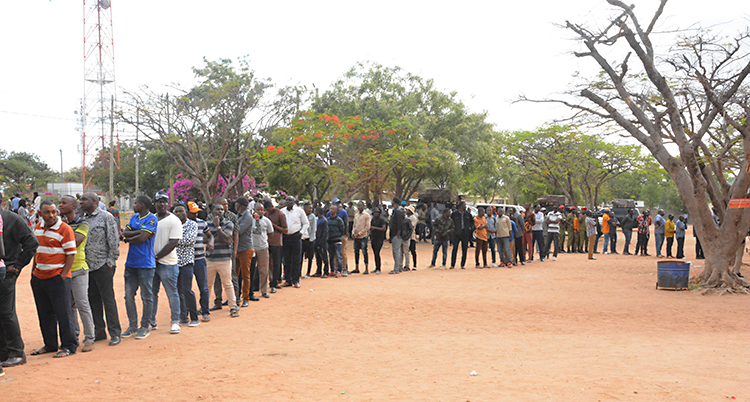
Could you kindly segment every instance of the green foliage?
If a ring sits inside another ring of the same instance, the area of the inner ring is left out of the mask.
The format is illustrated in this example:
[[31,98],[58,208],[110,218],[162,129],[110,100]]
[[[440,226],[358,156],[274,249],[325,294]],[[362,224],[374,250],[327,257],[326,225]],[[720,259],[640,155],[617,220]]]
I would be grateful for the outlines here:
[[41,161],[38,155],[25,152],[12,152],[8,153],[4,150],[0,150],[0,186],[3,191],[11,194],[16,193],[29,193],[35,191],[42,193],[46,192],[46,186],[47,182],[54,181],[56,177],[59,177],[59,173],[54,172],[47,164]]

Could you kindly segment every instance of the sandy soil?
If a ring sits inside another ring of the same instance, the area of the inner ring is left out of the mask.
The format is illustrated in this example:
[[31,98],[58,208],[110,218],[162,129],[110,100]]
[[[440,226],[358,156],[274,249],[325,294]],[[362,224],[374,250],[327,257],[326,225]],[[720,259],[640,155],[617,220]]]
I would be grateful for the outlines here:
[[[687,401],[750,400],[750,327],[750,299],[746,296],[703,296],[697,292],[655,290],[656,258],[600,254],[597,261],[587,261],[584,254],[561,254],[558,261],[536,261],[523,267],[483,269],[449,270],[426,269],[432,249],[425,243],[418,245],[419,271],[394,275],[355,275],[339,279],[305,279],[301,289],[285,289],[244,309],[239,318],[231,319],[227,308],[212,316],[212,321],[171,336],[164,326],[170,321],[166,297],[162,297],[157,319],[163,326],[144,341],[126,339],[116,348],[99,341],[94,351],[56,360],[49,355],[30,357],[27,365],[6,369],[6,376],[0,380],[0,393],[3,401],[106,400],[232,401],[242,400],[361,401],[539,401],[652,401],[671,400]],[[18,312],[27,352],[43,345],[26,268],[17,285]],[[115,288],[122,323],[126,322],[121,270],[117,271]],[[687,238],[688,257],[694,257],[692,236]],[[384,263],[391,264],[390,249],[383,249]],[[122,266],[126,250],[124,246],[118,267]]]

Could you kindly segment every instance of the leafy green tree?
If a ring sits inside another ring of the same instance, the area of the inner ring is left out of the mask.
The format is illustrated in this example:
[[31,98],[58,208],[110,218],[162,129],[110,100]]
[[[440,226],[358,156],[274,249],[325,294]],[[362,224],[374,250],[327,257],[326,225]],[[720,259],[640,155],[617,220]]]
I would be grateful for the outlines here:
[[46,184],[59,178],[59,173],[54,171],[35,154],[24,152],[12,152],[8,153],[4,150],[0,150],[0,182],[7,193],[27,193],[35,191],[42,193],[46,192]]

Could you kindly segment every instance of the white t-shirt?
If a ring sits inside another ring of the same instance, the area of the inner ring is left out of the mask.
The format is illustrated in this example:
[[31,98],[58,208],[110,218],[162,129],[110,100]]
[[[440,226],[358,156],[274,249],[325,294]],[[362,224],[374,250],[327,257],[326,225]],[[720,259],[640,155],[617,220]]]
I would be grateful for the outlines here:
[[[179,218],[170,213],[164,218],[159,220],[157,230],[154,239],[154,251],[157,255],[169,241],[171,239],[182,239],[182,224]],[[174,265],[178,264],[176,247],[171,252],[156,262],[165,265]]]
[[561,213],[556,211],[552,211],[547,214],[547,217],[550,221],[548,225],[548,233],[559,233],[559,224],[562,219],[562,215]]
[[268,235],[274,232],[273,226],[271,222],[267,217],[264,216],[260,219],[255,221],[252,231],[253,249],[259,251],[268,248]]
[[542,231],[543,229],[544,215],[541,211],[536,213],[535,214],[535,223],[532,227],[532,231]]

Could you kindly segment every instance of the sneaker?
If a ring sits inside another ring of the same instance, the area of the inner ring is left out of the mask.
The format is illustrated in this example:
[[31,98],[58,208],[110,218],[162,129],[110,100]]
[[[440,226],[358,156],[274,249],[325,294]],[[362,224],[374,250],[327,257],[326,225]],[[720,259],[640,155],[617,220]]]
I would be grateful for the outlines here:
[[210,315],[203,315],[202,318],[202,322],[209,322],[210,320]]
[[1,366],[0,368],[0,377],[4,376],[5,374]]
[[187,319],[180,319],[179,323],[181,324],[179,325],[185,325],[189,324],[190,321]]
[[447,269],[448,268],[444,265],[442,265],[438,268],[445,270],[443,269]]
[[148,328],[150,332],[152,330],[157,330],[158,328],[157,323],[153,322],[155,323],[150,323]]
[[338,272],[340,273],[336,273],[335,276],[334,274],[335,278],[341,278],[343,276],[342,273]]
[[352,274],[359,274],[360,272],[358,268],[354,268],[356,269],[350,272]]
[[200,321],[196,319],[189,322],[188,326],[191,327],[196,327],[200,325]]
[[495,263],[493,263],[492,262],[491,267],[495,268],[499,266]]
[[212,311],[221,310],[222,308],[221,304],[215,304],[209,308],[209,311]]
[[239,317],[239,310],[236,308],[232,308],[230,312],[230,316],[234,318]]
[[376,274],[381,274],[381,270],[379,269],[377,269],[373,272]]
[[556,261],[558,259],[555,257],[553,257],[553,261]]
[[311,277],[307,275],[305,275],[301,277],[303,278],[301,279],[307,279]]
[[328,276],[329,278],[332,277],[337,277],[337,274],[335,272],[331,272]]
[[389,274],[397,274],[401,273],[399,271],[394,269],[395,270],[390,271]]
[[296,283],[292,286],[295,288],[300,288],[300,283]]
[[435,268],[435,265],[434,264],[431,264],[427,267],[428,269]]
[[348,271],[344,270],[342,274],[343,277],[348,277],[349,273]]
[[180,324],[176,323],[172,324],[171,323],[170,334],[179,334],[181,329]]
[[94,348],[94,343],[92,342],[84,342],[84,343],[81,350],[83,352],[89,352],[93,350]]
[[148,337],[150,333],[150,330],[147,328],[140,328],[136,334],[134,338],[137,340],[142,340]]
[[604,251],[603,254],[606,255],[610,253],[608,251]]
[[519,263],[523,266],[525,266],[525,263],[526,262],[522,261]]
[[465,266],[461,266],[461,269],[464,270],[465,268]]
[[128,328],[120,334],[120,337],[123,338],[128,338],[134,336],[137,331],[137,330],[132,328]]
[[264,293],[263,295],[262,293],[262,297],[267,299],[271,297],[270,296],[268,293]]
[[369,271],[366,269],[363,273],[363,275],[369,275]]
[[512,266],[512,263],[508,263],[504,265],[507,266],[505,267],[512,268],[513,264]]

